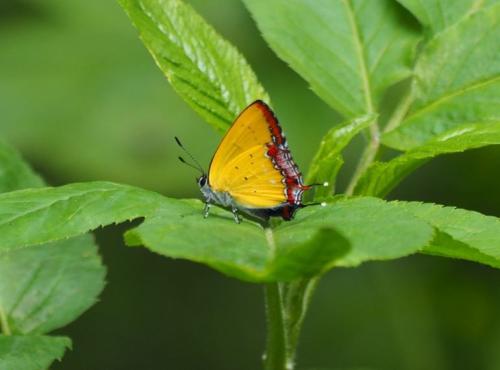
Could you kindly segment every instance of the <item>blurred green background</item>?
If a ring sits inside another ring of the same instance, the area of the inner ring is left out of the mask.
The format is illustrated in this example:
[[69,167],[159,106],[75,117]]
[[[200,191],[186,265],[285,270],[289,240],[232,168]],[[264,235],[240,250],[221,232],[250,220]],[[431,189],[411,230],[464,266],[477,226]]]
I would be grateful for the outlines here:
[[[0,5],[0,131],[52,185],[78,181],[108,180],[141,186],[174,197],[200,197],[193,170],[179,163],[173,136],[178,135],[202,163],[208,163],[220,137],[176,96],[137,37],[125,14],[113,0],[1,0]],[[500,271],[471,263],[424,256],[416,256],[392,262],[368,263],[357,269],[343,269],[331,272],[322,280],[305,323],[299,354],[301,368],[424,370],[500,370]],[[97,237],[108,272],[108,283],[99,302],[70,326],[57,332],[74,338],[74,347],[54,369],[155,369],[252,370],[259,369],[265,334],[262,288],[227,278],[203,266],[157,256],[141,248],[125,248],[120,234],[130,225],[122,225],[97,231]],[[246,56],[273,99],[274,106],[286,131],[297,161],[305,171],[321,137],[340,118],[306,88],[306,84],[268,49],[240,0],[191,0],[193,6]],[[488,148],[437,159],[410,176],[391,196],[398,199],[421,200],[463,207],[500,217],[500,149]],[[347,160],[349,171],[362,139],[348,149]]]

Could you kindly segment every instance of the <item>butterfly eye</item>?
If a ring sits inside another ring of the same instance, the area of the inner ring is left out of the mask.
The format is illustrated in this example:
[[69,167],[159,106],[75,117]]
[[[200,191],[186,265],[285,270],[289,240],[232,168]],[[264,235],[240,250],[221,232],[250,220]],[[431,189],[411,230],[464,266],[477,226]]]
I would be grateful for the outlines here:
[[206,176],[202,176],[198,179],[198,183],[200,187],[204,187],[206,184]]

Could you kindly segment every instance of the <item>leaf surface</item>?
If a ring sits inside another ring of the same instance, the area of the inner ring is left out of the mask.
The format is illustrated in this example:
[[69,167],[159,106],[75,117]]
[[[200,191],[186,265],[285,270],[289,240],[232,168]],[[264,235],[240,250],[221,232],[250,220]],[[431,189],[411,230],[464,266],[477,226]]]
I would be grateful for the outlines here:
[[[189,259],[208,264],[217,269],[246,280],[287,280],[314,273],[317,274],[335,265],[354,266],[366,261],[397,258],[416,252],[432,240],[433,230],[431,226],[392,204],[375,198],[360,198],[339,201],[331,203],[325,207],[313,206],[301,210],[293,221],[283,222],[272,230],[262,230],[259,225],[245,222],[240,225],[235,225],[229,212],[225,212],[225,219],[203,220],[199,214],[201,202],[193,214],[196,228],[187,223],[187,212],[181,221],[163,217],[144,224],[128,232],[126,237],[129,243],[135,245],[142,244],[155,251],[164,255]],[[230,270],[229,266],[242,252],[253,255],[247,270]],[[192,234],[186,241],[183,233],[184,229],[197,229],[200,233]],[[205,227],[199,228],[199,222],[205,223]],[[401,231],[394,234],[394,227]],[[284,270],[276,267],[287,266]]]
[[498,0],[396,0],[406,7],[409,11],[413,13],[420,23],[429,29],[432,33],[436,33],[471,15],[481,9],[498,2]]
[[383,136],[383,143],[396,149],[407,150],[423,144],[440,134],[458,126],[480,122],[500,122],[500,56],[498,52],[500,45],[500,3],[482,10],[438,34],[427,43],[418,60],[415,71],[415,99],[409,113],[399,127]]
[[[398,258],[415,252],[431,241],[433,232],[432,227],[407,212],[377,198],[361,198],[335,202],[323,207],[319,206],[311,207],[301,210],[293,221],[283,222],[271,231],[262,229],[260,225],[246,221],[240,225],[235,224],[230,213],[223,211],[205,221],[200,215],[201,202],[192,201],[193,209],[190,214],[185,213],[182,222],[176,218],[158,217],[150,221],[146,220],[141,226],[128,232],[125,237],[129,244],[136,245],[143,244],[154,251],[167,256],[187,259],[205,263],[219,270],[246,280],[257,281],[290,280],[295,278],[317,274],[335,265],[354,266],[366,261]],[[186,236],[185,229],[195,229],[200,231]],[[393,233],[395,226],[402,233]],[[240,259],[243,254],[247,260]],[[225,218],[218,218],[224,214]],[[192,221],[188,217],[195,217]]]
[[167,199],[158,214],[154,217],[147,219],[138,227],[126,233],[126,242],[130,245],[143,245],[155,252],[169,257],[186,259],[196,262],[204,263],[227,274],[248,280],[259,280],[265,275],[268,261],[272,258],[273,252],[266,239],[263,228],[257,223],[247,220],[240,224],[236,224],[231,213],[217,207],[212,207],[208,218],[204,219],[202,215],[203,203],[198,200],[189,200],[179,201]]
[[487,264],[498,268],[500,264],[500,219],[494,217],[481,214],[477,212],[427,203],[411,202],[399,202],[401,206],[406,210],[435,227],[439,232],[433,242],[422,251],[432,254],[437,254],[448,257],[465,259]]
[[71,342],[69,338],[63,337],[35,336],[8,336],[0,335],[0,368],[7,370],[35,370],[48,369],[51,364],[54,360],[60,360],[64,354],[65,350],[71,346]]
[[[266,229],[254,222],[246,220],[240,224],[235,224],[231,213],[214,207],[213,212],[207,220],[201,216],[202,203],[196,200],[187,202],[179,220],[179,214],[168,217],[156,217],[151,220],[147,220],[137,228],[127,232],[126,240],[129,245],[143,245],[155,252],[170,257],[186,259],[206,264],[224,273],[244,280],[257,282],[264,281],[291,280],[298,277],[312,276],[323,271],[332,263],[347,252],[350,248],[349,243],[342,234],[327,226],[310,229],[296,229],[289,233],[280,231],[280,227],[273,229]],[[185,230],[197,230],[197,232],[187,234]]]
[[[0,336],[0,369],[46,369],[56,359],[61,359],[66,348],[72,344],[69,338],[43,336],[39,335],[61,327],[72,321],[95,302],[97,295],[103,290],[105,270],[97,253],[97,248],[91,236],[87,234],[35,247],[11,250],[0,249],[0,329],[9,336]],[[0,143],[0,191],[6,192],[27,187],[43,187],[43,180],[31,170],[16,151],[5,143]],[[37,221],[18,231],[21,235],[29,229],[36,229]]]
[[[424,222],[391,204],[375,198],[365,198],[336,201],[324,207],[312,206],[300,211],[294,221],[282,223],[271,230],[263,228],[260,224],[247,220],[240,224],[235,224],[231,212],[215,207],[209,218],[205,220],[201,214],[203,203],[197,200],[180,200],[170,199],[151,192],[117,184],[97,182],[13,192],[0,195],[0,232],[3,236],[2,250],[14,250],[19,247],[39,244],[81,234],[104,225],[141,217],[147,218],[143,224],[127,233],[126,240],[131,245],[142,244],[154,251],[173,258],[182,258],[206,264],[224,273],[247,281],[268,281],[285,280],[319,273],[334,265],[352,266],[368,260],[391,259],[413,253],[428,243],[432,236],[432,228]],[[26,225],[37,225],[37,232],[32,232]],[[20,228],[27,232],[19,233]]]
[[29,189],[0,194],[0,233],[2,237],[2,243],[0,247],[0,253],[36,244],[49,242],[78,235],[101,226],[130,220],[150,214],[155,210],[164,198],[158,194],[129,186],[103,182],[78,183],[56,188]]
[[177,93],[198,113],[209,123],[221,132],[225,131],[240,112],[248,105],[257,99],[268,101],[268,97],[251,68],[237,49],[219,35],[192,7],[180,0],[118,0],[137,29],[144,44]]
[[308,207],[301,211],[293,221],[281,224],[279,228],[281,232],[296,229],[303,229],[332,226],[349,240],[351,247],[348,253],[334,264],[338,266],[355,266],[366,261],[395,259],[415,253],[429,243],[433,237],[433,228],[426,222],[418,218],[394,202],[387,202],[377,198],[365,197],[342,199],[330,203],[325,207]]
[[84,311],[95,303],[97,295],[101,292],[104,286],[105,269],[102,264],[91,235],[86,234],[81,236],[67,240],[63,240],[38,247],[24,248],[0,254],[0,304],[8,322],[11,332],[18,334],[43,334],[63,326],[74,320]]
[[252,14],[263,36],[275,52],[309,83],[314,92],[340,113],[349,118],[356,117],[376,111],[376,106],[384,89],[410,75],[415,46],[420,33],[407,22],[406,14],[396,2],[389,0],[341,0],[337,1],[325,0],[308,1],[296,0],[246,0],[245,4]]
[[355,189],[355,194],[362,195],[369,195],[382,197],[386,195],[406,176],[412,172],[417,168],[432,158],[442,154],[461,152],[466,150],[478,148],[490,145],[495,145],[500,144],[500,122],[496,123],[478,124],[460,126],[440,135],[426,144],[408,151],[388,162],[377,162],[371,165],[367,171],[360,179]]

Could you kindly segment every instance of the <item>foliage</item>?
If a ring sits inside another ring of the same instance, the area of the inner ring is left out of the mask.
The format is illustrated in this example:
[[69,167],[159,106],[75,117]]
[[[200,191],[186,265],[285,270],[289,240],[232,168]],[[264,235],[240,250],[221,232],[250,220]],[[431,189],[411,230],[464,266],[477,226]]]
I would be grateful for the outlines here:
[[376,115],[368,115],[345,122],[334,127],[325,135],[313,160],[308,174],[307,183],[320,183],[327,180],[328,184],[332,184],[332,188],[322,187],[316,189],[316,198],[320,199],[326,197],[335,191],[334,187],[338,173],[344,162],[342,152],[353,138],[357,135],[364,129],[375,123]]
[[[127,233],[127,242],[132,245],[144,245],[156,252],[175,258],[185,258],[208,264],[226,274],[252,281],[280,281],[315,275],[334,265],[356,265],[364,261],[395,258],[413,253],[430,242],[433,233],[431,227],[405,211],[403,207],[374,198],[364,198],[340,199],[325,207],[317,206],[304,209],[293,221],[280,224],[272,229],[264,228],[256,222],[248,221],[236,227],[231,212],[217,208],[207,221],[200,217],[202,203],[197,200],[180,200],[167,198],[155,193],[128,186],[110,183],[95,182],[66,185],[61,187],[21,190],[0,195],[0,230],[4,241],[0,250],[12,251],[78,235],[105,225],[145,217],[143,224]],[[26,226],[36,221],[40,228],[32,232]],[[186,234],[186,230],[197,229],[204,237],[199,239],[198,234]],[[395,226],[403,232],[399,233],[390,232]],[[19,230],[25,230],[21,238]],[[348,242],[343,235],[349,235]]]
[[421,24],[425,26],[427,32],[431,35],[436,33],[449,27],[455,23],[471,15],[482,8],[498,2],[497,0],[488,0],[484,1],[466,0],[447,1],[445,2],[438,0],[397,0],[404,6],[415,15]]
[[481,123],[479,124],[461,125],[460,127],[450,130],[436,137],[425,144],[414,148],[388,162],[376,162],[371,165],[359,181],[355,190],[356,193],[368,195],[384,196],[398,184],[404,177],[429,160],[439,155],[458,152],[490,145],[496,145],[500,144],[500,123]]
[[68,338],[62,337],[57,337],[34,335],[28,336],[0,336],[0,363],[4,369],[10,369],[37,370],[48,368],[55,358],[60,360],[66,348],[70,346],[70,342]]
[[500,117],[497,107],[500,100],[500,61],[496,52],[498,48],[498,35],[500,31],[500,3],[478,11],[438,33],[425,44],[416,63],[415,70],[414,99],[409,112],[397,129],[387,133],[383,139],[385,144],[398,149],[405,150],[424,144],[437,135],[451,129],[467,124],[498,122]]
[[[23,234],[36,227],[32,224],[26,224],[17,230],[19,237],[11,249],[3,245],[0,249],[0,354],[0,368],[36,370],[48,368],[55,359],[61,359],[66,349],[72,344],[69,338],[43,335],[67,324],[79,316],[96,301],[96,296],[103,290],[105,270],[97,253],[97,248],[91,236],[83,234],[75,238],[64,238],[55,242],[42,244],[30,249],[19,242]],[[13,149],[3,143],[0,147],[0,167],[3,171],[0,177],[0,188],[10,190],[26,187],[37,187],[43,184],[42,180],[33,172]],[[3,223],[7,220],[2,217]]]
[[[264,226],[250,219],[237,226],[230,212],[217,208],[206,221],[201,216],[201,201],[172,199],[137,187],[106,182],[77,183],[54,188],[40,187],[41,183],[11,149],[1,150],[0,203],[0,276],[0,309],[3,335],[0,339],[0,361],[25,361],[41,365],[61,356],[67,341],[41,335],[71,321],[94,301],[102,286],[103,270],[94,245],[86,233],[101,226],[142,218],[143,222],[124,236],[130,246],[144,246],[161,255],[204,263],[227,275],[247,281],[267,283],[269,338],[264,365],[269,370],[293,369],[297,340],[309,297],[319,276],[335,266],[352,267],[366,261],[395,259],[418,252],[479,262],[494,267],[500,267],[500,220],[471,211],[427,203],[387,201],[372,196],[384,197],[413,170],[436,156],[500,143],[500,119],[498,115],[500,62],[498,51],[500,5],[493,1],[411,0],[356,0],[320,1],[250,0],[244,1],[270,47],[297,72],[320,98],[345,117],[346,121],[327,132],[312,162],[309,180],[331,182],[331,188],[317,191],[316,199],[328,201],[325,207],[311,206],[301,210],[293,221]],[[179,95],[214,128],[223,132],[242,108],[255,99],[269,99],[246,60],[192,9],[180,0],[119,0],[156,62]],[[354,137],[362,133],[369,140],[343,196],[333,196],[337,175],[343,163],[342,153]],[[404,80],[408,87],[388,119],[384,119],[379,105],[386,91]],[[389,161],[379,161],[381,145],[404,151]],[[18,355],[26,346],[24,339],[40,350],[40,354]],[[41,295],[39,284],[53,286],[48,296]],[[47,273],[40,270],[43,263],[52,266]],[[439,14],[442,5],[447,11]]]
[[220,36],[188,5],[181,1],[136,1],[120,0],[120,3],[138,29],[142,40],[169,81],[179,94],[209,123],[219,130],[224,132],[239,112],[256,99],[268,100],[267,95],[258,82],[254,73],[245,60],[236,49]]
[[265,38],[276,53],[304,78],[318,95],[334,108],[349,118],[368,113],[373,113],[384,89],[410,75],[411,71],[412,56],[419,36],[417,29],[404,22],[405,15],[394,1],[389,0],[373,1],[334,1],[322,0],[311,3],[300,1],[274,0],[270,1],[258,0],[245,1]]

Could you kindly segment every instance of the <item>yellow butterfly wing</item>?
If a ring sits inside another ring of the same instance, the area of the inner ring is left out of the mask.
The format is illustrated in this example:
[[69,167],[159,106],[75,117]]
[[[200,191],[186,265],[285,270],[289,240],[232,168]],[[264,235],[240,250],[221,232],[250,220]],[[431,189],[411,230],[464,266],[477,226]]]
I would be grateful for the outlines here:
[[286,187],[282,181],[283,177],[279,169],[275,168],[272,161],[267,155],[268,145],[273,143],[273,134],[282,141],[281,132],[276,120],[267,105],[260,101],[256,101],[244,110],[237,118],[222,140],[212,160],[209,171],[209,183],[213,190],[221,192],[228,192],[238,204],[248,208],[273,208],[287,202]]

